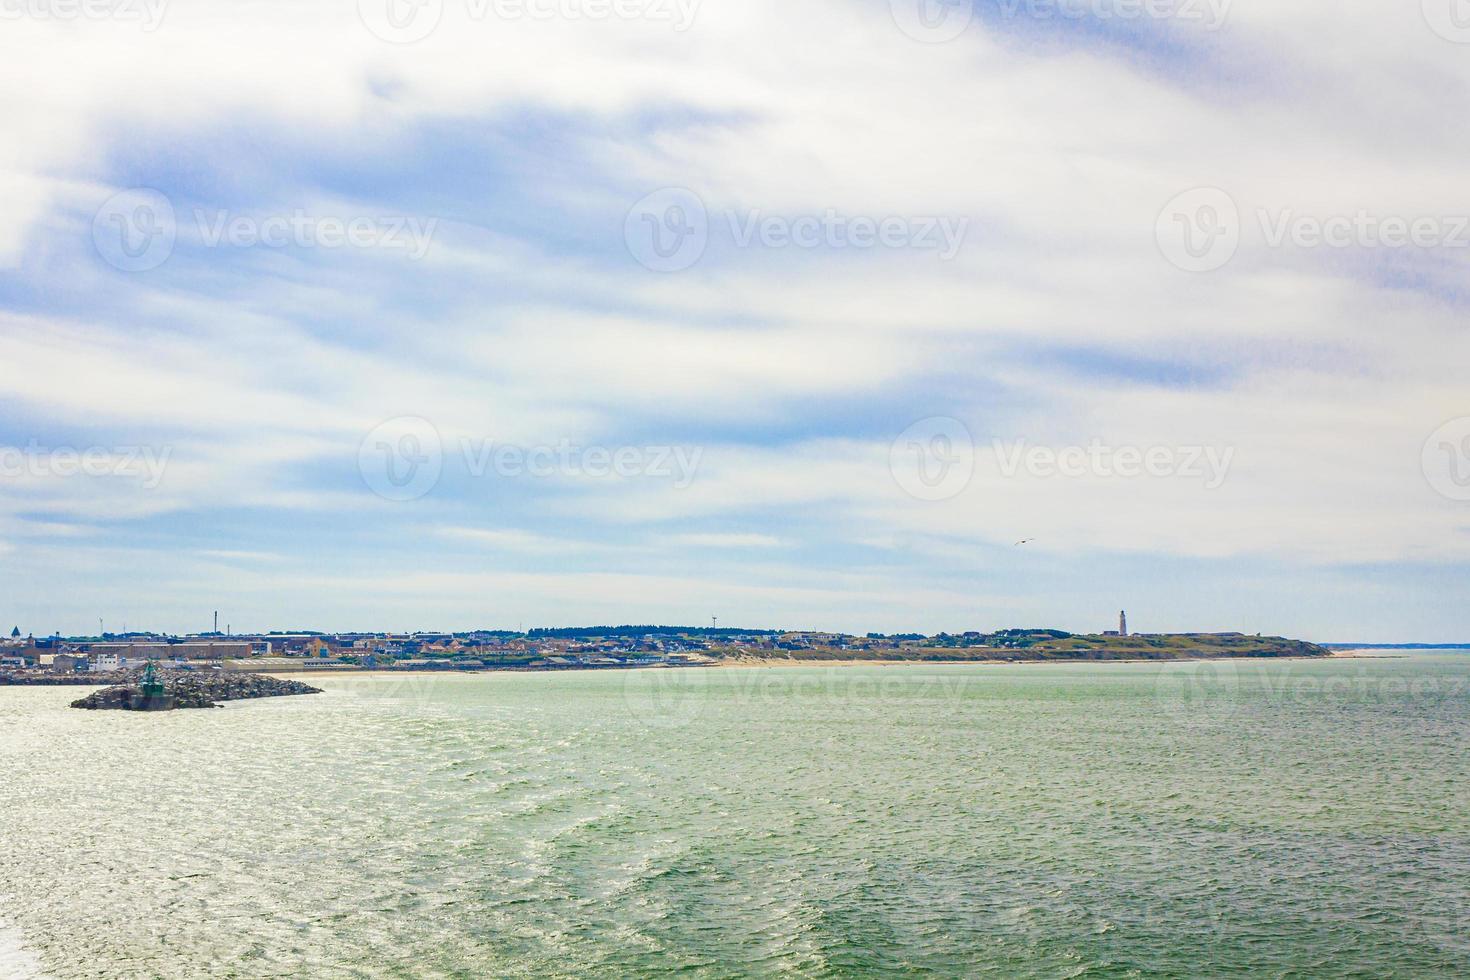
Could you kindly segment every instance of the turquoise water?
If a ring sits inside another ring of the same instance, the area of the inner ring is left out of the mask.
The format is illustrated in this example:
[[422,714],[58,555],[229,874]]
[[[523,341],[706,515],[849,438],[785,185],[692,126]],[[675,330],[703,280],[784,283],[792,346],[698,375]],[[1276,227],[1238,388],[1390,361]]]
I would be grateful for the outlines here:
[[864,976],[903,972],[948,976],[1449,976],[1470,973],[1470,656],[1425,656],[1327,662],[802,668],[330,678],[328,694],[153,716],[69,711],[76,689],[0,688],[0,963],[13,972],[56,977],[411,977],[684,975]]

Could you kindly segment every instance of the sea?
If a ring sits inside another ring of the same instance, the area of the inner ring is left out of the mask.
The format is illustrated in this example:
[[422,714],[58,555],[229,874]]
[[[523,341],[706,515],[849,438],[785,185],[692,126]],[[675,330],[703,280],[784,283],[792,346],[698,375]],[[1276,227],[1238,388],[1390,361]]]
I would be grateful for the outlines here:
[[341,675],[314,680],[326,693],[158,715],[70,710],[81,688],[0,688],[0,977],[48,978],[862,977],[1452,977],[1470,972],[1470,654],[1419,653],[1317,661],[768,667],[536,673]]

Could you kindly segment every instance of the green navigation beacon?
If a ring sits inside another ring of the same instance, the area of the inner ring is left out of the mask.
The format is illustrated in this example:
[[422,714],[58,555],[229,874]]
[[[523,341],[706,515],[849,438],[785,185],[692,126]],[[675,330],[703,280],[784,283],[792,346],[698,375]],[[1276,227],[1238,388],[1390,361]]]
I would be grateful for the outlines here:
[[145,698],[162,696],[164,692],[164,686],[158,679],[155,664],[150,660],[146,665],[142,676],[141,687],[142,694]]
[[145,666],[142,676],[139,693],[132,698],[129,706],[132,710],[147,711],[165,711],[175,709],[175,698],[165,693],[165,687],[159,678],[153,661],[149,661]]

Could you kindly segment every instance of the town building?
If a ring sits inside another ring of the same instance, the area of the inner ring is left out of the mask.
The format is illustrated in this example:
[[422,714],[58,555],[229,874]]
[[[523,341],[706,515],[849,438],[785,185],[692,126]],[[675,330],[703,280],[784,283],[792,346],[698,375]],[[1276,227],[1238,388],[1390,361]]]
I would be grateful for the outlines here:
[[99,656],[113,656],[128,660],[209,660],[244,659],[252,657],[252,643],[236,641],[192,641],[181,643],[123,643],[109,642],[88,644],[86,652],[95,658]]

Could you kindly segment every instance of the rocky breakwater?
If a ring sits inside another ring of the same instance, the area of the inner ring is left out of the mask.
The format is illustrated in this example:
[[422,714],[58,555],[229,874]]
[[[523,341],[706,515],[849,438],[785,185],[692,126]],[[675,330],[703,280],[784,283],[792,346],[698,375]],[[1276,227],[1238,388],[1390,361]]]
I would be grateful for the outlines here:
[[[64,672],[40,670],[32,668],[18,671],[0,671],[0,687],[7,686],[95,686],[100,682],[97,675],[84,672],[68,671]],[[110,679],[119,676],[115,673],[110,673],[105,676]]]
[[[171,701],[171,707],[179,709],[219,707],[222,702],[321,693],[320,689],[298,682],[263,675],[226,672],[202,673],[184,673],[160,672],[164,693]],[[133,677],[128,683],[112,686],[72,702],[71,707],[92,710],[138,710],[136,706],[144,693],[139,679]]]

